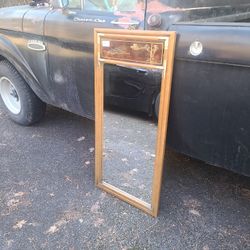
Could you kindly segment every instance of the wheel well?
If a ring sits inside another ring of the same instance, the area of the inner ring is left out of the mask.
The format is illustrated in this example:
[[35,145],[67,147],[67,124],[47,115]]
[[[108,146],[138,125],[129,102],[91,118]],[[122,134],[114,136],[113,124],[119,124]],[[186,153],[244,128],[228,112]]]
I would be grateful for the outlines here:
[[14,67],[16,71],[20,74],[22,78],[24,79],[24,78],[20,73],[19,70],[14,66],[16,65],[12,65],[14,64],[10,62],[12,61],[10,61],[5,57],[1,55],[0,56],[0,63],[2,61],[6,61]]
[[14,69],[19,73],[21,77],[27,84],[32,90],[35,94],[41,100],[46,103],[49,103],[50,101],[49,95],[41,88],[40,88],[38,84],[36,88],[36,80],[31,73],[27,70],[22,70],[22,66],[17,64],[15,66],[15,61],[14,64],[7,58],[4,56],[0,54],[0,62],[2,61],[6,61],[13,66]]
[[5,57],[1,55],[0,56],[0,63],[1,61],[5,61],[8,62],[11,66],[12,64],[12,66],[20,75],[23,80],[27,82],[28,86],[29,84],[28,83],[20,73],[19,70],[14,66],[16,65],[14,65]]

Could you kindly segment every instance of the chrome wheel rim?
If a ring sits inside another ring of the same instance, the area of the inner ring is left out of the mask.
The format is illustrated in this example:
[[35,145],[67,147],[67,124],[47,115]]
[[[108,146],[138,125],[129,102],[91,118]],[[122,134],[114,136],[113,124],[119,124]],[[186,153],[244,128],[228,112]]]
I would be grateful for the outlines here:
[[18,92],[12,83],[11,80],[6,77],[1,77],[0,80],[0,94],[5,105],[11,113],[15,114],[16,115],[20,113],[21,111],[21,104]]

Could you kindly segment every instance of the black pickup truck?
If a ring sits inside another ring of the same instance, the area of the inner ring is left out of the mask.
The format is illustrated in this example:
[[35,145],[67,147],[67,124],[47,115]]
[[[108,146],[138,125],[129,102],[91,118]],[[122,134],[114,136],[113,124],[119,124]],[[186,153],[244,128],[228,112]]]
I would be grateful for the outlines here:
[[[95,28],[162,30],[174,30],[178,34],[175,62],[168,136],[167,140],[170,147],[177,151],[217,166],[250,176],[250,5],[249,0],[140,0],[52,0],[50,1],[33,1],[30,5],[5,8],[0,9],[0,93],[4,106],[12,119],[21,125],[30,125],[38,121],[43,117],[47,104],[53,105],[90,119],[94,119],[94,101],[93,32]],[[106,100],[114,105],[147,113],[151,115],[157,115],[160,74],[156,71],[148,71],[138,68],[129,68],[107,65],[105,70],[106,92]]]

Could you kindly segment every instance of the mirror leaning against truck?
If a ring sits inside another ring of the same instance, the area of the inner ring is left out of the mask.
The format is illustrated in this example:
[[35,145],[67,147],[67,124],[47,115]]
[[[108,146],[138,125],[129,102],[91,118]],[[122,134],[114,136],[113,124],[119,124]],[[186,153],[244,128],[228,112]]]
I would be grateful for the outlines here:
[[[60,248],[73,249],[194,249],[250,249],[249,221],[250,161],[250,0],[0,0],[0,201],[0,249]],[[167,39],[162,45],[162,38],[168,33],[176,34],[175,49],[170,51]],[[159,216],[156,220],[108,194],[116,196],[150,215]],[[95,98],[95,81],[99,88],[99,98]],[[162,87],[163,79],[167,79],[169,88]],[[95,56],[95,50],[99,45],[103,50]],[[161,60],[167,54],[173,55],[171,59]],[[164,91],[169,92],[169,98],[162,98]],[[98,31],[100,36],[98,41],[93,34]],[[171,74],[163,71],[172,66]],[[20,234],[30,238],[16,238]],[[151,35],[141,40],[140,35]],[[104,64],[102,52],[106,55]]]

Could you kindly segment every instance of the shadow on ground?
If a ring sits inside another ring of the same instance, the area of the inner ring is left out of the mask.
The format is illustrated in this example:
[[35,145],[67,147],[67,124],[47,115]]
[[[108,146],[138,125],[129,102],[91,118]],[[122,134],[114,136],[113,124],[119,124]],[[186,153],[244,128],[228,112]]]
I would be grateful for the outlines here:
[[0,249],[176,249],[250,249],[250,179],[200,162],[167,150],[164,178],[159,218],[154,219],[94,187],[94,124],[90,121],[61,110],[49,107],[44,121],[33,127],[21,127],[11,122],[0,107],[0,243]]

